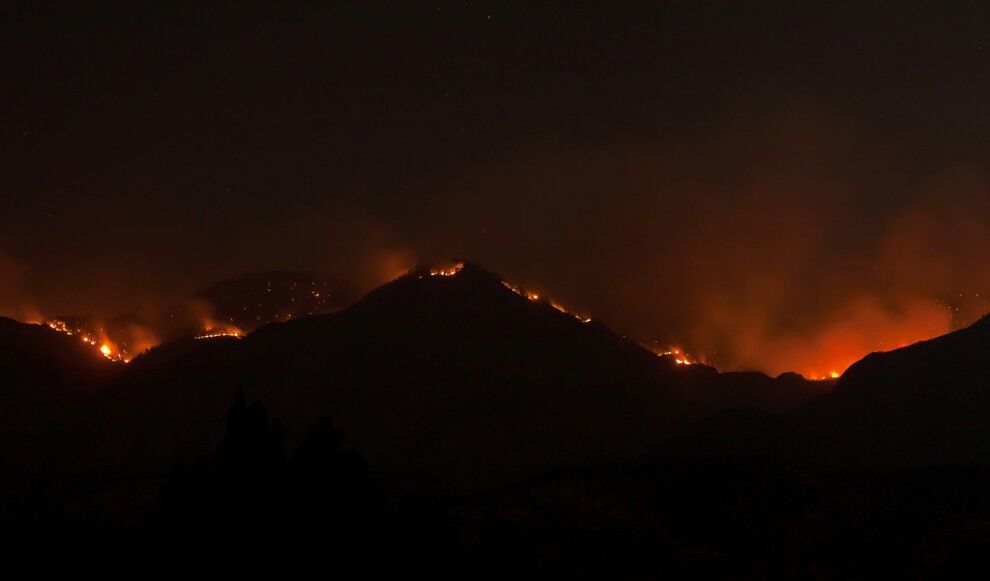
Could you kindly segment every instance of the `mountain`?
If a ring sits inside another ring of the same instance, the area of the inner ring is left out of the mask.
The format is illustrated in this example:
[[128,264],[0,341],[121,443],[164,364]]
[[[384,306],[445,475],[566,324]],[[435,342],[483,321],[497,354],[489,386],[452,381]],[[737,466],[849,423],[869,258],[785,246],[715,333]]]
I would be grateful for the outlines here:
[[702,365],[683,366],[656,355],[599,323],[571,315],[547,300],[534,300],[493,274],[469,264],[455,271],[419,270],[380,287],[343,311],[265,326],[240,341],[187,341],[160,347],[133,361],[125,374],[108,389],[95,412],[104,417],[98,424],[114,427],[107,440],[126,443],[125,465],[167,464],[214,443],[223,416],[236,388],[243,388],[285,422],[290,440],[323,414],[329,414],[363,455],[390,477],[432,492],[448,486],[471,491],[518,479],[548,467],[592,461],[634,458],[645,453],[686,423],[725,406],[738,404],[790,409],[822,386],[791,375],[775,379],[759,374],[723,374]]
[[115,356],[128,360],[159,344],[207,334],[242,334],[271,323],[333,312],[353,303],[360,297],[350,285],[314,272],[298,271],[270,271],[246,274],[217,283],[164,307],[125,313],[108,319],[77,315],[62,315],[52,321],[75,334],[106,338],[113,347]]
[[384,285],[343,310],[263,326],[243,337],[182,338],[164,343],[124,365],[108,362],[89,345],[45,327],[0,319],[0,376],[4,381],[3,431],[0,440],[0,498],[33,479],[58,483],[63,497],[118,515],[123,507],[140,518],[173,467],[207,455],[224,437],[224,421],[237,390],[256,403],[266,431],[292,448],[326,415],[390,493],[415,491],[444,507],[440,523],[453,524],[482,571],[532,569],[567,576],[586,571],[662,577],[706,570],[722,576],[790,576],[796,571],[824,571],[827,576],[923,575],[980,561],[990,534],[990,505],[985,496],[990,430],[987,426],[990,318],[940,338],[862,359],[836,381],[808,381],[796,374],[723,373],[703,365],[678,365],[671,356],[657,356],[598,322],[577,316],[478,267],[469,265],[418,270]]
[[0,493],[6,483],[45,471],[45,464],[58,459],[64,453],[59,447],[72,439],[70,426],[79,418],[78,411],[96,396],[96,391],[116,374],[116,366],[105,358],[91,345],[84,343],[77,337],[57,332],[46,325],[22,323],[0,316],[0,459]]
[[45,325],[23,323],[0,316],[0,383],[5,389],[40,390],[55,393],[84,390],[106,376],[110,366],[108,361],[90,345],[84,343],[77,338],[56,331]]
[[800,413],[801,421],[821,432],[835,433],[906,463],[940,463],[990,460],[990,354],[990,315],[968,327],[939,337],[885,353],[872,353],[849,368],[838,381],[833,391],[810,403]]
[[[671,382],[676,366],[595,323],[583,323],[545,303],[531,301],[507,288],[498,277],[468,264],[453,276],[432,276],[426,271],[406,275],[368,294],[355,305],[337,313],[266,326],[238,341],[198,341],[164,348],[182,353],[155,362],[161,348],[135,360],[124,375],[104,393],[100,424],[115,427],[108,440],[129,442],[128,458],[138,463],[159,455],[167,462],[175,461],[165,443],[190,452],[213,442],[235,388],[242,387],[284,421],[290,439],[323,414],[329,414],[371,463],[426,488],[435,488],[434,477],[472,489],[494,479],[511,480],[544,466],[602,458],[635,456],[669,433],[671,424],[687,412]],[[138,438],[118,438],[122,430],[137,433]],[[185,426],[182,434],[175,434],[175,425]]]

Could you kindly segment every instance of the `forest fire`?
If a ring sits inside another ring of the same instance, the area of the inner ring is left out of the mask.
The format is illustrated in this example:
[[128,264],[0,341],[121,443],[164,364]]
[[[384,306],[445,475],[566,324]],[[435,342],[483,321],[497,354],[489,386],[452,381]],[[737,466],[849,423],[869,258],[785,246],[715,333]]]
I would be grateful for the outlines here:
[[[942,308],[909,309],[906,315],[892,320],[883,309],[867,304],[846,313],[814,333],[777,337],[743,331],[733,349],[706,350],[707,343],[703,339],[691,341],[691,356],[683,347],[673,347],[671,342],[641,343],[651,352],[680,366],[703,363],[724,369],[761,371],[773,375],[792,370],[811,380],[826,381],[838,379],[846,369],[871,351],[890,350],[944,333],[952,328]],[[319,303],[331,292],[327,283],[299,281],[293,278],[275,284],[269,274],[260,281],[261,295],[240,292],[220,310],[213,301],[187,302],[168,310],[160,317],[119,319],[106,326],[96,319],[65,317],[47,320],[45,324],[52,329],[78,338],[109,360],[124,363],[162,342],[185,338],[204,340],[226,338],[238,339],[260,326],[321,312]],[[591,323],[592,317],[569,308],[556,299],[505,280],[500,280],[501,285],[527,301],[551,308],[582,323]],[[451,278],[463,272],[466,262],[447,260],[414,272],[418,278]],[[745,349],[746,357],[725,355]],[[283,290],[283,296],[273,302],[270,296]],[[257,290],[258,284],[251,284],[249,290]],[[292,310],[299,304],[304,308]]]
[[[530,301],[535,302],[540,301],[540,294],[527,290],[506,281],[501,281],[502,285],[516,294],[525,298]],[[554,309],[562,313],[572,317],[583,323],[590,323],[592,319],[590,317],[572,312],[558,302],[548,299],[547,303]]]
[[129,363],[131,358],[127,352],[115,346],[115,344],[105,337],[105,333],[101,330],[99,331],[100,337],[95,337],[90,333],[78,326],[71,325],[64,320],[54,319],[46,322],[47,327],[70,336],[78,336],[83,342],[96,348],[102,356],[112,361],[117,362]]
[[240,339],[245,335],[243,331],[234,325],[222,325],[220,326],[210,326],[201,334],[193,337],[198,340],[204,340],[224,337]]
[[659,348],[654,347],[649,349],[660,357],[669,357],[678,365],[692,365],[698,362],[693,360],[681,349],[676,347]]
[[459,262],[452,265],[444,267],[434,267],[430,269],[429,274],[431,276],[452,276],[457,274],[464,266],[464,262]]
[[[159,339],[148,336],[135,337],[132,332],[119,341],[111,339],[107,331],[100,327],[93,330],[91,325],[80,322],[75,323],[61,319],[54,319],[46,321],[45,325],[51,329],[67,335],[77,337],[84,343],[93,347],[104,357],[112,362],[128,363],[137,355],[159,344]],[[245,333],[239,328],[230,324],[217,324],[208,320],[203,326],[204,332],[192,337],[199,340],[213,339],[221,337],[242,338]]]

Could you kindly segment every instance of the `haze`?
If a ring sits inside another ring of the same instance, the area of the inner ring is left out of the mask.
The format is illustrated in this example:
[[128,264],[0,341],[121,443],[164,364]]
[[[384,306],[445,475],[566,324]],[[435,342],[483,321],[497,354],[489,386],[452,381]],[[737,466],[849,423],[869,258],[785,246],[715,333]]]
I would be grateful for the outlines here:
[[119,12],[50,21],[25,13],[7,14],[2,46],[4,131],[0,199],[0,314],[28,321],[70,313],[109,316],[179,298],[227,276],[268,269],[313,269],[371,288],[417,263],[453,257],[467,259],[554,297],[643,342],[678,347],[723,369],[796,370],[814,377],[841,370],[870,351],[893,348],[970,323],[987,310],[990,215],[984,95],[990,84],[983,39],[989,23],[939,7],[782,9],[757,15],[743,8],[708,10],[690,4],[634,5],[591,18],[567,3],[443,2],[392,8],[335,8],[332,14],[196,13],[172,7],[153,17]]

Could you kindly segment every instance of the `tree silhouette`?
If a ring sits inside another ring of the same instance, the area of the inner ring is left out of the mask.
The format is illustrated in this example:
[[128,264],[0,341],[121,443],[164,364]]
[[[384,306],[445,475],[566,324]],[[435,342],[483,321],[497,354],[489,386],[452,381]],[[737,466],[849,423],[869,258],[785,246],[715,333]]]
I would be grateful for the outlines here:
[[295,566],[325,564],[380,573],[407,565],[421,547],[430,547],[430,539],[443,530],[441,512],[400,513],[417,520],[400,522],[389,510],[384,493],[375,484],[370,471],[359,455],[343,448],[344,437],[327,418],[321,418],[286,461],[282,446],[283,432],[279,422],[271,420],[260,404],[247,405],[243,392],[238,391],[228,416],[226,432],[212,457],[175,470],[164,488],[159,505],[144,527],[144,551],[158,551],[167,545],[202,559],[244,564],[245,555],[255,564],[268,558],[281,559],[290,557]]

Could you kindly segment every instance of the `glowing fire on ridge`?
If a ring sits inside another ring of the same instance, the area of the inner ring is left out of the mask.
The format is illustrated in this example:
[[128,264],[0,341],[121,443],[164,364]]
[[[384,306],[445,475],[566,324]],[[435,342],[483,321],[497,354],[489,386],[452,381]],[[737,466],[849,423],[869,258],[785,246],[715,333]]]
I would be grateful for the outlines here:
[[[668,356],[673,358],[674,362],[678,365],[692,365],[697,362],[689,358],[681,349],[676,348],[654,349],[649,349],[660,357]],[[540,295],[534,292],[526,290],[514,284],[507,281],[501,281],[502,285],[516,294],[529,300],[535,302],[540,300]],[[591,323],[591,317],[573,313],[556,301],[549,300],[548,304],[557,311],[570,316],[583,323]]]
[[200,335],[193,337],[198,340],[213,339],[213,338],[228,337],[240,339],[244,336],[243,332],[235,327],[232,326],[224,328],[212,328]]
[[459,262],[450,266],[444,267],[433,267],[429,272],[429,276],[452,276],[457,274],[464,266],[464,262]]
[[[518,286],[506,281],[501,281],[502,285],[516,294],[525,298],[530,301],[535,302],[540,301],[540,295],[534,292],[525,290]],[[583,323],[589,323],[592,319],[589,317],[572,312],[559,303],[549,299],[547,302],[551,307],[560,312],[574,318]]]
[[203,332],[193,337],[198,340],[203,340],[224,337],[228,337],[240,339],[245,335],[242,329],[235,325],[230,323],[218,322],[213,321],[210,317],[203,322]]
[[78,329],[70,327],[65,321],[59,320],[51,320],[46,322],[47,326],[52,329],[70,336],[74,336],[78,335],[81,341],[96,348],[100,354],[111,361],[129,363],[131,358],[129,354],[124,351],[119,349],[107,338],[96,338]]
[[[95,331],[84,325],[79,325],[58,319],[53,319],[43,322],[51,329],[72,336],[77,336],[85,343],[92,346],[104,357],[111,361],[129,363],[133,357],[133,353],[155,345],[159,342],[157,338],[132,341],[128,345],[128,340],[118,343],[110,339],[105,331],[101,328]],[[536,292],[525,289],[508,281],[500,281],[502,285],[516,294],[532,302],[540,302],[583,323],[590,323],[592,318],[570,310],[559,302],[549,298],[543,298]],[[230,323],[218,323],[207,317],[199,334],[193,335],[194,339],[203,340],[226,337],[241,338],[245,336],[245,331]],[[843,370],[856,361],[859,357],[846,358],[841,365],[818,366],[817,370],[802,370],[804,377],[814,381],[827,381],[839,378]],[[641,344],[659,357],[669,357],[676,365],[693,365],[703,361],[687,354],[681,348],[665,346]],[[418,276],[449,277],[457,275],[466,265],[463,261],[434,266]],[[908,342],[892,343],[896,347],[904,347]],[[285,320],[292,319],[291,314],[285,314]],[[889,343],[881,346],[885,348],[891,347]],[[320,295],[317,291],[313,291],[315,297]],[[823,373],[822,368],[831,370]],[[933,334],[928,332],[923,338]]]
[[[81,341],[95,348],[103,357],[115,362],[129,363],[134,356],[128,350],[110,340],[101,328],[98,332],[98,337],[82,328],[72,326],[68,322],[58,319],[53,319],[44,323],[50,328],[58,332],[71,336],[78,336]],[[245,335],[241,329],[231,324],[216,324],[208,319],[204,326],[204,332],[193,338],[203,340],[222,337],[241,338]]]
[[662,347],[652,346],[654,347],[646,347],[659,357],[669,357],[678,365],[692,365],[699,362],[689,357],[683,350],[677,347]]

